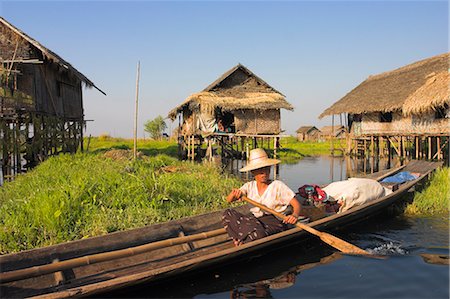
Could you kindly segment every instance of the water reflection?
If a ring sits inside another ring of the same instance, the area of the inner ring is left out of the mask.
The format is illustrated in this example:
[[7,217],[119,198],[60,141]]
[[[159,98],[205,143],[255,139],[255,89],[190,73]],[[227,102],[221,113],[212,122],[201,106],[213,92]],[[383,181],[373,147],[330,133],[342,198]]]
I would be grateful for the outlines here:
[[234,299],[249,298],[273,298],[270,290],[277,290],[291,287],[295,285],[298,275],[303,271],[322,265],[329,264],[343,257],[340,253],[334,253],[330,255],[322,258],[317,262],[307,263],[293,267],[279,275],[273,278],[235,286],[231,291],[230,298]]

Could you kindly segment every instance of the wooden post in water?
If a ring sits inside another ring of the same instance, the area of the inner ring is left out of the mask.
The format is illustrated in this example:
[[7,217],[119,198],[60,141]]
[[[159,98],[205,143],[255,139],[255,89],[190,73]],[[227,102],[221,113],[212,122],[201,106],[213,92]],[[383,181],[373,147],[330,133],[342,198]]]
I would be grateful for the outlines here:
[[137,125],[138,111],[138,107],[139,87],[140,67],[140,62],[139,60],[137,66],[136,85],[136,91],[135,104],[134,123],[134,139],[133,154],[133,158],[136,159],[137,155]]

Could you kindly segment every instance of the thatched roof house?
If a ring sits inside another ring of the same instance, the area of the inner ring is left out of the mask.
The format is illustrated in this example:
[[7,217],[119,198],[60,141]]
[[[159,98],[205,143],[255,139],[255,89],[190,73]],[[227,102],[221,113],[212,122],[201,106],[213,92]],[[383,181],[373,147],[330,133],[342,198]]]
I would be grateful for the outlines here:
[[[443,132],[449,131],[446,121],[434,121],[440,118],[432,113],[437,110],[448,110],[449,98],[449,79],[448,75],[450,54],[445,53],[404,66],[395,70],[371,76],[322,113],[319,118],[331,115],[344,113],[349,115],[349,127],[353,123],[357,124],[357,128],[352,128],[355,135],[374,134],[424,133]],[[428,121],[420,123],[419,119]]]
[[224,122],[227,132],[239,132],[249,134],[277,134],[281,131],[280,124],[280,109],[294,110],[292,105],[287,102],[284,95],[272,87],[241,64],[239,64],[228,71],[202,91],[191,95],[182,103],[170,111],[168,115],[173,121],[178,114],[183,114],[183,130],[188,133],[201,132],[209,132],[213,131],[219,120]]
[[30,168],[51,155],[63,152],[75,152],[79,149],[83,149],[83,132],[85,125],[82,92],[83,86],[96,88],[103,93],[92,81],[59,56],[14,26],[0,16],[0,137],[0,151],[4,154],[0,159],[0,165],[4,176],[10,177],[22,171],[23,167]]
[[1,88],[0,95],[9,106],[2,108],[17,109],[28,109],[32,111],[74,119],[83,118],[81,87],[82,82],[86,87],[93,87],[104,93],[88,78],[59,56],[14,26],[0,16],[0,61],[0,72],[4,77]]
[[298,141],[315,140],[317,140],[320,130],[314,126],[301,126],[300,128],[296,130],[297,136]]
[[449,52],[441,55],[436,56],[410,64],[395,70],[371,76],[322,113],[319,117],[322,118],[329,115],[345,113],[356,114],[360,114],[372,112],[391,112],[397,110],[401,110],[407,98],[412,95],[420,88],[425,85],[430,77],[443,72],[448,72],[449,66]]
[[322,139],[338,138],[342,138],[344,136],[345,130],[344,126],[324,126],[320,128],[319,138]]

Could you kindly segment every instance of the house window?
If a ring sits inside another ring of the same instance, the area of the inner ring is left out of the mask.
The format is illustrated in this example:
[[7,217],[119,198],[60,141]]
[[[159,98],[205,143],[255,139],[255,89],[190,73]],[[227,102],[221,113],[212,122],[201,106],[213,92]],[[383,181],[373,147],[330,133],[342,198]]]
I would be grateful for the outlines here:
[[386,112],[388,113],[380,113],[380,122],[392,122],[392,113],[390,112]]
[[447,103],[445,103],[444,106],[443,106],[436,108],[435,113],[435,119],[442,119],[449,118],[450,114],[449,108]]

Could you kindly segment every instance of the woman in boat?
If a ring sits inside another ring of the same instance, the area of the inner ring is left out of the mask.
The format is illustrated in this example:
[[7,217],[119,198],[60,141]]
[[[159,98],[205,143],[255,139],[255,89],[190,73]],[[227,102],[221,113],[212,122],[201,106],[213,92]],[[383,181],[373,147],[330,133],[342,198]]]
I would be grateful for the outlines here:
[[233,209],[228,209],[223,213],[222,222],[227,232],[233,239],[236,246],[280,232],[286,229],[288,224],[295,224],[298,220],[300,213],[300,203],[296,200],[294,192],[286,185],[282,182],[278,180],[271,181],[270,176],[271,166],[282,162],[276,159],[269,159],[266,153],[263,149],[257,148],[250,152],[248,164],[239,171],[246,172],[250,171],[254,177],[254,181],[248,182],[238,189],[233,189],[227,197],[229,203],[238,200],[244,195],[253,200],[266,206],[271,209],[281,213],[286,213],[289,205],[292,206],[293,212],[282,221],[271,214],[267,214],[258,207],[254,207],[250,209],[251,213],[248,215],[244,215]]

